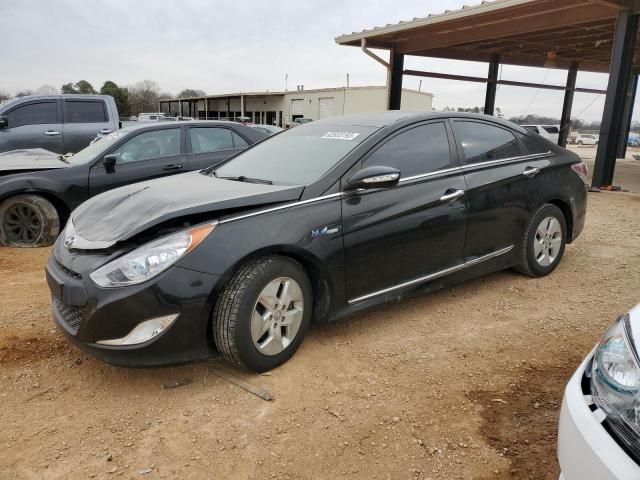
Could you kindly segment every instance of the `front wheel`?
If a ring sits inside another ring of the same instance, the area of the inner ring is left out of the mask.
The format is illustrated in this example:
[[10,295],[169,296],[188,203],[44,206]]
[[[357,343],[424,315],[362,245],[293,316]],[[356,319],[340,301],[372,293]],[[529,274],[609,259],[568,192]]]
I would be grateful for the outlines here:
[[549,274],[557,267],[564,253],[567,231],[566,220],[562,211],[556,205],[544,204],[533,216],[520,246],[520,261],[516,268],[520,272],[533,277],[541,277]]
[[286,362],[295,352],[300,345],[310,324],[313,306],[313,291],[308,277],[301,264],[287,257],[275,255],[253,261],[240,268],[220,293],[213,312],[212,327],[215,345],[221,354],[229,361],[239,366],[258,372],[268,371]]
[[41,247],[53,244],[60,231],[60,222],[58,214],[54,206],[45,198],[35,195],[24,194],[11,197],[0,203],[0,245],[16,247]]

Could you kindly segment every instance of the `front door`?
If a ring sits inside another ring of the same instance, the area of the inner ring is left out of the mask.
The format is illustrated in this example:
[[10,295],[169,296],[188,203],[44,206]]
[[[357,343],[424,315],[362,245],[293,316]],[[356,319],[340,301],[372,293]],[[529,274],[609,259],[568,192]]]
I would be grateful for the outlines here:
[[107,169],[101,162],[97,162],[91,169],[89,179],[89,187],[90,197],[108,190],[129,184],[182,172],[185,159],[181,147],[182,143],[180,127],[143,132],[128,140],[108,154],[116,154],[116,166],[112,169]]
[[8,120],[8,127],[0,130],[0,152],[21,149],[30,149],[41,148],[59,154],[65,154],[63,140],[61,115],[59,101],[55,99],[44,99],[21,103],[4,114]]
[[454,120],[452,125],[463,156],[463,167],[468,190],[469,215],[465,251],[465,260],[469,261],[515,246],[523,235],[531,216],[538,204],[542,188],[542,171],[548,151],[541,145],[536,146],[535,140],[525,137],[532,145],[523,144],[517,133],[492,123],[470,120]]
[[387,140],[362,161],[362,168],[373,166],[389,166],[401,171],[401,179],[397,187],[346,193],[343,199],[343,226],[348,300],[353,303],[381,295],[390,294],[405,287],[425,281],[427,277],[436,276],[462,264],[466,225],[466,186],[455,156],[452,134],[446,122],[440,121],[408,127]]

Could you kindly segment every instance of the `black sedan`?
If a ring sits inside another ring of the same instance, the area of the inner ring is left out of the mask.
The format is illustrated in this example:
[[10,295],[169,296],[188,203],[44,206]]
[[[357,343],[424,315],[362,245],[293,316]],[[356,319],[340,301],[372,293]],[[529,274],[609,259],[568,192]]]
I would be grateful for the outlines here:
[[256,145],[214,169],[136,184],[107,192],[83,204],[73,214],[56,243],[46,269],[53,300],[54,320],[73,342],[106,362],[127,366],[149,366],[203,359],[220,353],[231,362],[256,371],[270,370],[286,361],[297,350],[310,324],[329,322],[361,310],[420,291],[429,291],[475,276],[510,267],[534,277],[551,273],[561,261],[566,244],[575,240],[583,228],[586,211],[586,167],[579,157],[516,125],[487,116],[458,114],[386,112],[318,121],[292,129]]
[[0,246],[43,246],[52,244],[72,211],[87,199],[108,190],[136,182],[204,168],[218,164],[251,145],[268,137],[266,133],[231,122],[200,121],[181,124],[153,123],[125,128],[105,136],[71,157],[60,156],[44,150],[20,150],[0,154]]

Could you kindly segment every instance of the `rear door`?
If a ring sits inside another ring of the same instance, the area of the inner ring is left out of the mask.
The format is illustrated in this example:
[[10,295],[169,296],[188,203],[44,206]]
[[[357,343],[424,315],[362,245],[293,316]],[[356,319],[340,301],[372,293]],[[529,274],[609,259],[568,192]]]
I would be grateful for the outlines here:
[[160,177],[182,172],[185,161],[183,143],[182,128],[174,127],[142,132],[127,140],[107,154],[115,154],[117,158],[115,168],[112,170],[106,169],[100,160],[90,169],[89,184],[90,196],[94,196],[105,191],[128,184]]
[[249,141],[243,137],[230,127],[222,126],[187,126],[187,160],[186,169],[191,170],[198,170],[216,165],[229,158],[249,146]]
[[348,300],[352,303],[393,292],[407,286],[425,281],[425,276],[442,274],[448,269],[462,265],[466,223],[465,182],[456,158],[452,135],[446,121],[436,121],[408,127],[395,134],[362,160],[361,167],[386,166],[401,170],[401,180],[395,188],[348,192],[343,195],[343,226]]
[[98,133],[107,134],[113,132],[113,127],[109,120],[106,102],[102,99],[67,99],[62,97],[62,106],[64,119],[63,134],[65,151],[69,153],[76,153],[86,147],[95,138]]
[[[543,183],[542,169],[546,163],[544,159],[550,154],[544,146],[533,139],[496,124],[482,121],[457,119],[452,122],[462,159],[465,176],[469,208],[467,234],[465,245],[465,261],[470,261],[515,246],[522,236],[532,214],[537,207]],[[523,141],[532,142],[529,151]]]
[[4,113],[8,120],[8,127],[0,130],[0,152],[22,149],[42,148],[58,154],[64,153],[60,105],[59,99],[36,99],[19,104]]

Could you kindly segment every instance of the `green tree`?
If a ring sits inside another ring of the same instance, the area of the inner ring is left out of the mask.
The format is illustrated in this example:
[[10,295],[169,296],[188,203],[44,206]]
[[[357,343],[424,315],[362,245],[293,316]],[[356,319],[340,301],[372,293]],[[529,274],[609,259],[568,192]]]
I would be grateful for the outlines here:
[[100,89],[100,94],[113,96],[120,116],[127,117],[131,115],[131,107],[129,101],[129,93],[127,89],[123,87],[119,87],[114,81],[106,81]]
[[75,89],[73,84],[70,82],[61,86],[61,93],[64,94],[73,94],[78,93]]
[[89,82],[85,80],[81,80],[74,85],[74,86],[78,93],[85,94],[95,94],[97,93]]

